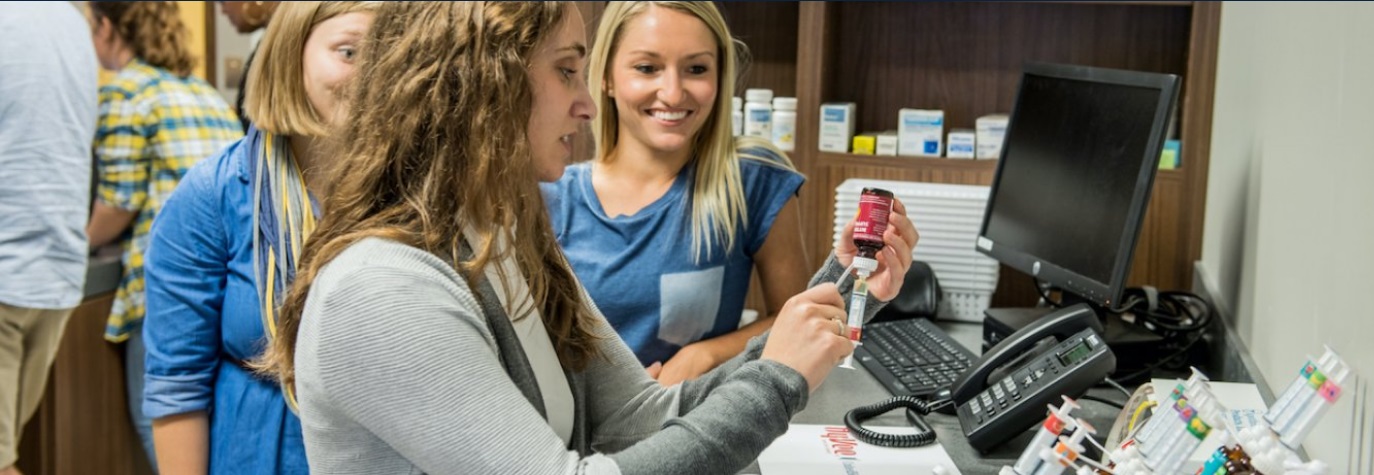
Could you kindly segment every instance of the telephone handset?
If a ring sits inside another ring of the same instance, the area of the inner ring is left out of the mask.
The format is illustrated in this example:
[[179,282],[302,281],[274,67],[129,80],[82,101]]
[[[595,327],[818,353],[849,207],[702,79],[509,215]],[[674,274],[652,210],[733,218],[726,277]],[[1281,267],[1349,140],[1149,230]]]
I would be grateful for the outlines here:
[[1046,405],[1059,401],[1061,394],[1076,398],[1105,379],[1116,366],[1116,359],[1102,338],[1103,327],[1095,312],[1087,304],[1077,304],[1053,312],[1005,339],[989,350],[952,384],[951,398],[965,435],[972,447],[982,453],[1018,435],[1044,418]]

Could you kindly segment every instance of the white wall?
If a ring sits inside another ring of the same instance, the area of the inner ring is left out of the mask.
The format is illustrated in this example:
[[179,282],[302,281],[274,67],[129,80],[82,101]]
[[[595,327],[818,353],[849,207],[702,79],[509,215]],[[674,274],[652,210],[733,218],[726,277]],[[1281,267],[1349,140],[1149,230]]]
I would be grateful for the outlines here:
[[264,30],[260,30],[254,35],[247,35],[239,33],[234,26],[220,10],[221,6],[214,6],[215,10],[216,57],[212,60],[216,62],[216,78],[212,78],[213,82],[232,106],[237,97],[238,89],[225,86],[231,79],[226,75],[231,72],[228,67],[231,63],[244,64],[257,40],[254,36],[260,36]]
[[[1205,284],[1221,294],[1220,304],[1236,316],[1236,327],[1269,384],[1277,392],[1292,380],[1307,354],[1319,354],[1324,343],[1332,346],[1365,377],[1374,373],[1374,182],[1374,76],[1374,4],[1310,2],[1226,2],[1222,14],[1203,254],[1200,266]],[[1347,380],[1345,394],[1305,444],[1310,455],[1331,464],[1331,473],[1374,473],[1374,413],[1366,378]]]

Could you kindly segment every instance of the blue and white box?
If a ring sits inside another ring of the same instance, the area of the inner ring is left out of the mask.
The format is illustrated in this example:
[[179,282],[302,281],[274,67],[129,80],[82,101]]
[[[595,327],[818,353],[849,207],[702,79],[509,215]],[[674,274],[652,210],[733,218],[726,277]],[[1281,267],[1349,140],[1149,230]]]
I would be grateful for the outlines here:
[[844,153],[848,152],[850,143],[854,134],[856,105],[850,101],[843,103],[826,103],[821,106],[820,117],[819,149],[822,151]]
[[944,110],[901,109],[899,113],[898,148],[898,154],[905,156],[923,156],[938,157],[942,155],[943,149],[944,125]]
[[976,151],[976,135],[973,129],[954,129],[947,135],[946,154],[947,157],[953,159],[974,159]]

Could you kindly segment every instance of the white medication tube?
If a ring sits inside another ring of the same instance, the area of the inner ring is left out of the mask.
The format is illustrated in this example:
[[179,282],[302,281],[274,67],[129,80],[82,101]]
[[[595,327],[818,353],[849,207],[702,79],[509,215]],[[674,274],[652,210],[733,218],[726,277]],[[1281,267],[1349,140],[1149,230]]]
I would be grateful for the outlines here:
[[1082,442],[1085,438],[1095,433],[1093,426],[1083,419],[1076,419],[1077,428],[1068,436],[1060,436],[1056,445],[1052,448],[1042,449],[1042,457],[1045,461],[1033,475],[1048,475],[1061,474],[1076,461],[1079,455],[1084,449]]
[[[1185,382],[1177,384],[1166,401],[1161,401],[1154,411],[1155,416],[1163,415],[1162,411],[1167,411],[1166,405],[1176,411],[1182,408],[1177,402],[1181,399],[1186,399],[1196,394],[1199,388],[1203,386],[1209,379],[1204,374],[1195,368],[1191,368],[1192,374]],[[1141,445],[1148,445],[1154,442],[1162,428],[1173,426],[1170,418],[1164,418],[1156,421],[1157,417],[1152,417],[1140,431],[1134,439]]]
[[1280,435],[1280,442],[1285,446],[1293,450],[1297,450],[1305,438],[1324,414],[1336,401],[1339,397],[1341,392],[1341,386],[1352,370],[1344,361],[1337,356],[1333,360],[1328,372],[1328,376],[1319,389],[1294,412],[1298,414],[1291,418],[1289,424],[1278,431]]
[[1303,387],[1307,385],[1316,373],[1320,372],[1319,368],[1329,363],[1332,358],[1337,357],[1331,348],[1326,347],[1324,353],[1320,359],[1315,359],[1308,355],[1308,359],[1299,372],[1298,377],[1293,380],[1279,396],[1265,414],[1264,418],[1271,426],[1275,426],[1281,415],[1285,413],[1288,408],[1301,392]]
[[[1317,400],[1319,391],[1328,379],[1334,366],[1341,358],[1332,351],[1330,356],[1319,360],[1315,370],[1311,372],[1306,381],[1298,389],[1293,397],[1270,423],[1275,432],[1282,434],[1286,434],[1297,416],[1306,410],[1307,406]],[[1303,373],[1307,372],[1305,367]]]
[[1202,443],[1210,433],[1213,426],[1206,421],[1217,421],[1220,417],[1220,409],[1213,403],[1207,407],[1199,410],[1199,414],[1188,422],[1185,433],[1173,445],[1165,455],[1161,463],[1159,473],[1177,473],[1190,456]]
[[1153,469],[1157,469],[1163,456],[1169,449],[1172,441],[1182,436],[1186,429],[1187,424],[1196,414],[1196,410],[1186,404],[1186,399],[1180,399],[1180,403],[1185,405],[1180,411],[1169,414],[1165,417],[1166,426],[1159,432],[1156,440],[1139,446],[1140,455],[1145,464]]
[[1141,446],[1141,452],[1142,458],[1149,467],[1158,470],[1162,465],[1164,459],[1174,448],[1175,444],[1187,433],[1189,423],[1197,417],[1197,409],[1190,405],[1170,417],[1171,423],[1166,432],[1161,432],[1161,436],[1153,444]]
[[1178,401],[1183,397],[1184,383],[1178,383],[1170,394],[1168,398],[1160,402],[1153,411],[1151,418],[1146,421],[1144,426],[1140,429],[1134,437],[1138,447],[1151,444],[1158,438],[1159,432],[1169,425],[1169,416],[1176,414]]
[[1184,397],[1192,398],[1201,393],[1206,391],[1210,396],[1210,387],[1206,384],[1209,382],[1209,378],[1195,367],[1190,367],[1191,373],[1188,379],[1184,383]]
[[1209,393],[1200,393],[1192,399],[1187,401],[1188,406],[1181,411],[1179,424],[1174,426],[1173,432],[1161,438],[1144,452],[1147,464],[1157,469],[1162,466],[1174,452],[1178,451],[1180,446],[1189,442],[1189,433],[1197,428],[1200,423],[1205,425],[1203,416],[1210,413],[1207,411],[1219,412],[1218,405]]
[[1034,436],[1012,468],[1017,475],[1030,475],[1036,470],[1042,461],[1040,457],[1040,450],[1051,446],[1066,429],[1072,429],[1075,422],[1071,417],[1071,411],[1080,408],[1074,400],[1066,396],[1061,396],[1065,402],[1058,408],[1052,405],[1047,405],[1049,412],[1048,416],[1037,430]]

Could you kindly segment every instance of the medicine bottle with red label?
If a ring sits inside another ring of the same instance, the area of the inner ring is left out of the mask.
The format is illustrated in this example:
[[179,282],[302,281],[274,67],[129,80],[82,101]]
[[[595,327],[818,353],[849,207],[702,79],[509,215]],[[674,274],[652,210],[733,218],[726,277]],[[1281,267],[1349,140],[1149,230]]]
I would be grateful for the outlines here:
[[894,196],[892,192],[876,188],[864,188],[859,199],[859,210],[855,222],[853,237],[853,241],[859,252],[854,264],[855,268],[863,274],[874,271],[877,265],[876,254],[884,248],[883,236],[888,226],[890,213],[892,212]]

